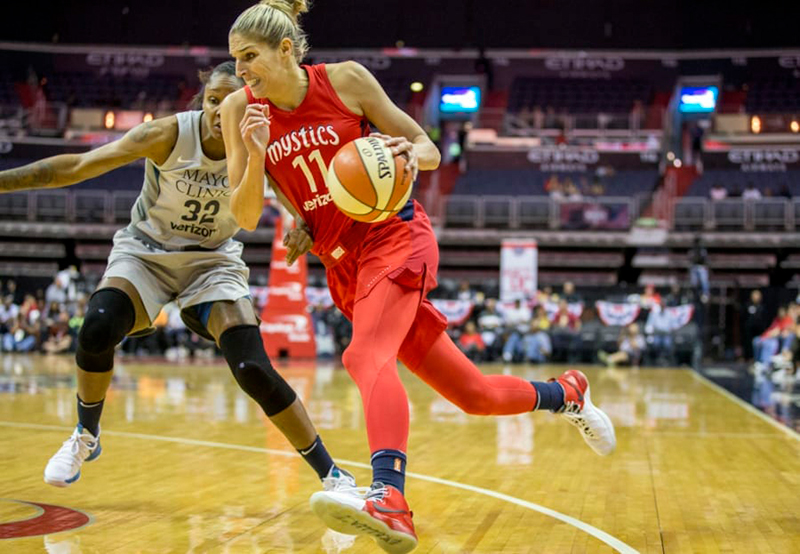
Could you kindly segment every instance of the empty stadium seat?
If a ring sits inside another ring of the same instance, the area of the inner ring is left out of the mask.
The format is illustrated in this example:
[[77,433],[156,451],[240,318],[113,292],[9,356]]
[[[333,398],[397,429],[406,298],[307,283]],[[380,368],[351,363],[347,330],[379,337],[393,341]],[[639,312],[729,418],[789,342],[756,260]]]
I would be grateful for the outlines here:
[[116,223],[129,223],[131,216],[131,209],[139,193],[128,191],[120,191],[114,193],[112,199],[112,207],[113,221]]
[[110,196],[103,191],[84,191],[78,190],[73,193],[74,210],[73,215],[73,221],[81,223],[103,223],[107,222],[109,213],[109,202]]
[[34,194],[35,208],[34,212],[36,221],[55,222],[67,222],[69,196],[66,191],[46,191],[38,191]]

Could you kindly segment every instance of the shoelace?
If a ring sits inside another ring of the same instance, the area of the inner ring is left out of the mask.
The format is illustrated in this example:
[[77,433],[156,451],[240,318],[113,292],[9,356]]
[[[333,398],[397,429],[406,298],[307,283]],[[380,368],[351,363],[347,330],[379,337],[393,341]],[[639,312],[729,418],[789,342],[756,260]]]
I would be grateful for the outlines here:
[[344,473],[335,477],[326,477],[322,479],[323,486],[323,490],[328,491],[346,492],[364,497],[366,496],[370,489],[369,487],[359,487],[355,485],[355,478],[351,475],[347,473]]
[[77,454],[84,458],[88,457],[91,446],[88,445],[76,431],[62,445],[61,447],[54,457],[60,461],[72,461]]
[[577,427],[582,433],[590,438],[595,439],[598,437],[587,421],[577,404],[571,401],[572,406],[566,407],[562,415],[564,415],[568,422]]
[[388,493],[388,489],[384,486],[380,486],[376,487],[371,487],[367,490],[365,498],[377,501],[383,500],[384,496]]

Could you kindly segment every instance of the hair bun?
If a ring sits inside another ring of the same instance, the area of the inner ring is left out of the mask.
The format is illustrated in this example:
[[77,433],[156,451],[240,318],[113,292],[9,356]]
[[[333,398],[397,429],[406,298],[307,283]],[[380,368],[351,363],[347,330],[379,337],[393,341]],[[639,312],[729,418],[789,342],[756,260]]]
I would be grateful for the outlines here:
[[260,0],[260,4],[262,4],[279,10],[290,16],[296,22],[300,14],[307,13],[309,10],[309,0]]

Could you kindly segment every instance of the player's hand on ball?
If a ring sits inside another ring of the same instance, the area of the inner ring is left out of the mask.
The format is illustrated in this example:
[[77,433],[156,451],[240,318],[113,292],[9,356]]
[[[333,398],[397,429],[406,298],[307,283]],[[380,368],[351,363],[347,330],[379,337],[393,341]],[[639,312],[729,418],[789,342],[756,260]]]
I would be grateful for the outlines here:
[[240,123],[240,131],[244,142],[249,154],[259,155],[263,155],[270,138],[269,124],[270,126],[268,105],[254,104],[249,104]]
[[371,136],[381,139],[391,150],[394,156],[402,155],[406,160],[404,171],[404,176],[410,174],[412,178],[412,182],[416,180],[418,172],[418,157],[413,144],[404,137],[393,137],[380,133],[372,133]]
[[302,226],[290,230],[284,235],[283,243],[287,250],[286,261],[288,265],[292,265],[300,256],[310,251],[313,246],[313,240],[307,226]]

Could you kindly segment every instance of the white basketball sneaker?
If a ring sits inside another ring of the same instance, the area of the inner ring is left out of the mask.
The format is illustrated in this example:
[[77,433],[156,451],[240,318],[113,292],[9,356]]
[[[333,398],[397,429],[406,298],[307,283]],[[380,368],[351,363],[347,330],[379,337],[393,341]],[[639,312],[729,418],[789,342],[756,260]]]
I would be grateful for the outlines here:
[[354,476],[348,472],[334,465],[329,471],[328,475],[322,479],[323,489],[325,491],[334,491],[357,490],[356,481]]
[[614,427],[609,417],[591,402],[588,380],[584,374],[577,370],[569,370],[555,380],[564,388],[564,406],[559,413],[570,423],[579,429],[585,441],[598,455],[605,456],[610,454],[615,450],[616,440]]
[[99,457],[102,451],[99,439],[99,431],[97,438],[93,435],[79,423],[69,439],[63,443],[61,447],[49,461],[44,472],[44,481],[51,485],[59,487],[67,487],[79,479],[81,466],[84,461],[91,461]]

